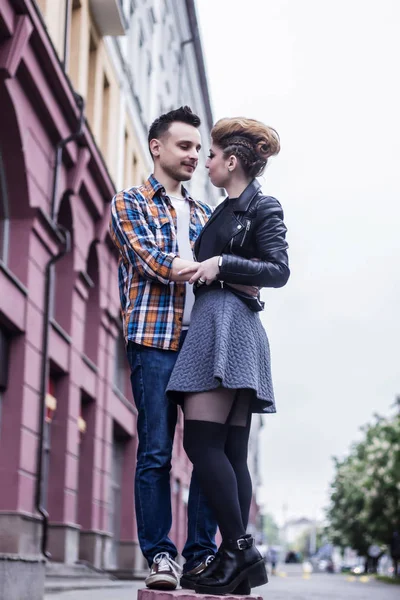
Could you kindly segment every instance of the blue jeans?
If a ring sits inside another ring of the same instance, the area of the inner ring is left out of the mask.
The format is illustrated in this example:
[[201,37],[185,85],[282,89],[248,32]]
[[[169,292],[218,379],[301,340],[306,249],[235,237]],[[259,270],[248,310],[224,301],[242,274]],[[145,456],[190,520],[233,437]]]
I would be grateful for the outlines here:
[[[135,504],[139,543],[142,551],[150,566],[155,555],[160,552],[168,552],[173,559],[178,553],[176,547],[169,537],[172,522],[170,476],[172,450],[177,417],[177,407],[167,400],[165,393],[168,382],[178,356],[178,352],[147,347],[129,342],[127,351],[131,372],[131,383],[135,402],[138,412],[137,427],[139,439],[135,482]],[[207,556],[216,552],[215,537],[217,524],[198,485],[195,473],[192,473],[188,503],[188,536],[182,555],[186,560],[184,571],[190,570]],[[181,339],[181,347],[184,340],[184,333]]]

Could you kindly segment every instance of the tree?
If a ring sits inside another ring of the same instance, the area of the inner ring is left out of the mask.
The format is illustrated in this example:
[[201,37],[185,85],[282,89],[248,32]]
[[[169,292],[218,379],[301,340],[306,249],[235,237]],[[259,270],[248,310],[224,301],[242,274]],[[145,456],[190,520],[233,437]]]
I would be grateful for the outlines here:
[[335,459],[336,472],[331,488],[331,502],[328,512],[331,540],[340,547],[351,546],[362,556],[368,557],[368,549],[371,544],[389,545],[394,531],[400,529],[400,413],[392,418],[384,418],[376,415],[374,423],[363,428],[364,438],[361,442],[353,445],[348,456],[342,461]]

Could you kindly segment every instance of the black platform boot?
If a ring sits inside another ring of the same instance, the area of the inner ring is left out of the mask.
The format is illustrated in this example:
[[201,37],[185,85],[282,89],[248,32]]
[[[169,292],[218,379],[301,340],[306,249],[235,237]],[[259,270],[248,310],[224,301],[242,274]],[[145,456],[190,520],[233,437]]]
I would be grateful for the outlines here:
[[260,554],[254,545],[254,540],[250,535],[246,535],[235,541],[225,539],[223,545],[218,552],[219,556],[212,574],[206,577],[199,576],[198,580],[195,584],[195,590],[197,593],[218,595],[229,594],[227,593],[243,594],[244,592],[239,590],[248,590],[248,585],[252,588],[262,585],[268,582],[267,574],[264,561]]
[[247,596],[251,594],[251,588],[250,583],[248,579],[244,579],[238,586],[235,590],[233,590],[232,594],[237,595],[243,595]]
[[182,589],[188,589],[195,590],[195,585],[198,580],[200,576],[209,576],[212,572],[212,566],[214,566],[215,560],[218,554],[216,556],[212,555],[209,555],[206,560],[195,568],[186,573],[181,576],[180,583]]
[[[221,545],[220,549],[212,559],[208,561],[206,568],[199,573],[182,575],[181,580],[180,580],[182,589],[188,589],[195,590],[196,584],[201,583],[201,579],[208,578],[212,576],[218,565],[221,558],[221,551],[224,545]],[[232,594],[237,595],[251,595],[251,590],[249,579],[244,579],[233,591]]]

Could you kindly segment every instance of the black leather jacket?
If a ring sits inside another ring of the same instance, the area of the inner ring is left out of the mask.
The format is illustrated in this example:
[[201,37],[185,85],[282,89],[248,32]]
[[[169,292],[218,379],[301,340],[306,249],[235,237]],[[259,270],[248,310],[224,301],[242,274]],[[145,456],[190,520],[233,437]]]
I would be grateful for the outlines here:
[[[283,221],[283,212],[280,204],[275,198],[263,195],[258,181],[254,179],[237,199],[227,199],[217,207],[196,241],[194,250],[197,261],[200,247],[202,257],[207,253],[207,247],[212,248],[212,255],[222,255],[222,261],[219,278],[221,282],[251,285],[262,287],[283,287],[287,282],[290,274],[287,251],[288,245],[285,238],[287,230]],[[207,231],[211,223],[218,219],[221,214],[220,222],[217,228],[213,228],[213,239],[207,239]],[[262,306],[258,309],[251,306],[254,310],[261,310]],[[250,260],[258,257],[258,261]],[[231,203],[228,208],[225,203]]]

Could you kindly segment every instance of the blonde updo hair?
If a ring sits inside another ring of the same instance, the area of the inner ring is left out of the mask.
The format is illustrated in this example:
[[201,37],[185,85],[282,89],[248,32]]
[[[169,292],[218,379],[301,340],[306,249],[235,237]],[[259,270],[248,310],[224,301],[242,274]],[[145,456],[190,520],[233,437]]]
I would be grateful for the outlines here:
[[278,154],[280,150],[280,139],[278,133],[272,128],[256,120],[242,117],[235,118],[224,118],[218,121],[214,126],[211,132],[212,141],[222,149],[225,157],[232,155],[236,156],[239,160],[247,176],[255,177],[260,176],[263,172],[267,164],[268,158]]

